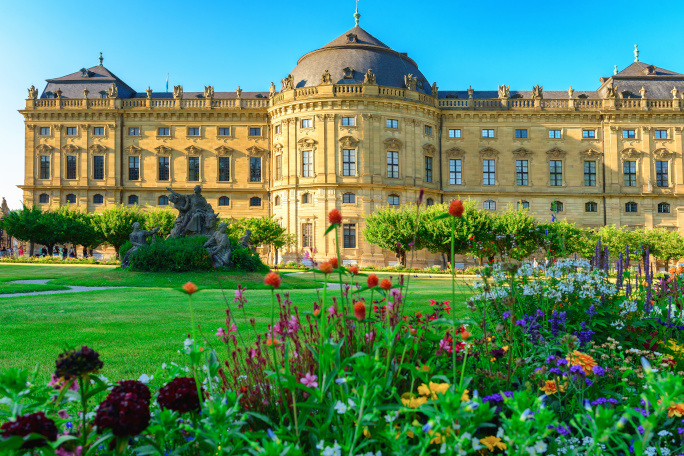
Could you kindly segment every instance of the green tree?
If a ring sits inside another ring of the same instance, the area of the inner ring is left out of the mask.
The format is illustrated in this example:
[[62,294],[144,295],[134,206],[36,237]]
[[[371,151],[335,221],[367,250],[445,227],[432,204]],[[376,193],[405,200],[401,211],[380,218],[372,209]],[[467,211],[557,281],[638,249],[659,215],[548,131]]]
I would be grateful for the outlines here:
[[669,268],[670,261],[674,260],[678,260],[684,256],[684,237],[677,231],[671,231],[664,228],[655,228],[645,233],[645,238],[653,256],[661,260],[665,261],[666,269]]
[[42,244],[47,248],[51,256],[55,245],[61,243],[65,242],[66,236],[67,223],[64,217],[60,213],[51,211],[42,212],[38,207],[34,206],[30,208],[25,206],[20,210],[16,210],[12,211],[0,220],[0,224],[7,234],[18,239],[26,242]]
[[120,247],[127,241],[132,230],[133,223],[138,222],[143,225],[145,221],[145,216],[137,206],[130,208],[120,204],[106,208],[92,220],[96,230],[102,238],[104,244],[113,246],[118,257]]
[[278,258],[278,250],[291,245],[296,242],[296,236],[286,233],[286,229],[281,226],[274,216],[267,217],[243,218],[234,221],[222,220],[228,224],[227,232],[230,238],[236,241],[244,234],[247,229],[251,230],[250,243],[256,247],[265,246],[274,250],[274,260],[277,264]]
[[406,266],[406,253],[410,246],[415,241],[414,249],[419,250],[425,246],[422,237],[416,233],[425,217],[422,213],[417,219],[416,204],[410,203],[396,208],[388,206],[383,207],[365,216],[365,225],[362,233],[367,241],[384,249],[394,252],[402,266]]
[[145,219],[144,228],[148,230],[151,230],[156,227],[160,228],[158,235],[164,238],[167,238],[174,226],[174,223],[178,215],[178,211],[174,210],[171,208],[157,208],[144,214]]
[[526,210],[519,210],[510,205],[502,212],[496,213],[492,218],[492,233],[494,236],[494,244],[499,255],[503,257],[511,257],[520,260],[527,257],[539,249],[541,237],[544,233],[539,231],[536,219]]
[[538,227],[540,247],[544,249],[548,258],[555,258],[564,257],[576,253],[585,258],[593,255],[596,241],[596,237],[593,231],[580,228],[573,223],[564,220],[555,222],[539,224]]
[[102,238],[93,223],[93,215],[86,212],[72,208],[69,206],[61,206],[57,212],[64,218],[65,228],[64,232],[65,234],[63,242],[72,244],[75,252],[78,244],[87,248],[94,248],[102,244]]

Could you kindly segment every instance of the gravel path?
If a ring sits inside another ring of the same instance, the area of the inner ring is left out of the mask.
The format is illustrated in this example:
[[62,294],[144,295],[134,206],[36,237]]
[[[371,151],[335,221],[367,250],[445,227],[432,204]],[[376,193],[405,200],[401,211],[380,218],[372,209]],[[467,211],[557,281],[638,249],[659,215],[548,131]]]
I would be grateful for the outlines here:
[[[33,296],[57,294],[82,292],[91,291],[128,288],[126,287],[97,287],[75,286],[64,285],[70,289],[66,290],[56,290],[20,293],[0,294],[0,298],[11,297]],[[23,284],[44,285],[53,279],[37,279],[35,280],[20,280],[9,282],[15,284]]]

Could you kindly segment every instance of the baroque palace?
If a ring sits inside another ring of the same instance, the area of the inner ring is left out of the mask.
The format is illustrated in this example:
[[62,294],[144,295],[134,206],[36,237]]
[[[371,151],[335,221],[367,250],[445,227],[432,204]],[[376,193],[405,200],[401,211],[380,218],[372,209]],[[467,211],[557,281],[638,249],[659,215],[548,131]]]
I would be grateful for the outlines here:
[[[25,178],[23,188],[25,203],[54,208],[68,203],[92,211],[118,203],[149,208],[168,205],[167,187],[189,193],[197,183],[221,217],[274,216],[298,239],[298,245],[283,253],[282,260],[300,260],[307,250],[315,250],[316,258],[334,257],[333,237],[324,237],[329,209],[340,208],[344,216],[342,259],[366,265],[385,265],[396,260],[394,254],[368,244],[362,237],[363,216],[382,206],[414,202],[423,187],[427,204],[447,202],[456,197],[473,199],[486,210],[497,211],[511,204],[546,219],[554,212],[587,228],[609,224],[676,229],[684,226],[683,175],[684,75],[640,62],[635,45],[633,64],[600,80],[597,90],[544,91],[538,84],[529,91],[516,91],[503,84],[496,90],[441,90],[424,76],[409,55],[395,51],[358,26],[358,11],[355,27],[324,46],[301,57],[290,74],[264,92],[215,92],[211,85],[202,92],[187,92],[178,84],[172,93],[134,90],[101,64],[50,80],[41,93],[31,86],[25,109]],[[420,265],[440,264],[437,257],[421,255]]]

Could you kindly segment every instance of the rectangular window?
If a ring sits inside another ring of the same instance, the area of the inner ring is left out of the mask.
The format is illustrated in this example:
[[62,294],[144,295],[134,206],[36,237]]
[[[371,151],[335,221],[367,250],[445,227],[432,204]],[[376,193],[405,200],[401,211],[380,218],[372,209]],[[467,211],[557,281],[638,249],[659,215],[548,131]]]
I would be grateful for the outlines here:
[[482,138],[494,138],[495,136],[494,132],[496,132],[492,129],[482,129]]
[[634,139],[635,137],[635,130],[623,130],[623,139]]
[[399,178],[399,169],[398,156],[398,152],[394,152],[388,151],[387,154],[387,178]]
[[250,157],[250,182],[261,182],[261,158],[257,157]]
[[656,187],[668,187],[669,183],[668,176],[668,161],[656,161]]
[[230,157],[219,157],[219,175],[218,180],[222,182],[226,182],[230,181]]
[[303,223],[302,226],[302,248],[309,248],[313,247],[313,228],[311,223]]
[[528,160],[516,160],[516,185],[525,186],[529,185],[529,177]]
[[168,181],[170,172],[169,161],[169,157],[158,157],[158,181]]
[[259,127],[251,127],[249,132],[249,136],[253,136],[251,137],[258,136],[256,137],[261,136],[261,128]]
[[140,166],[139,157],[135,156],[131,156],[129,159],[129,174],[128,179],[131,181],[135,181],[139,180]]
[[40,135],[47,136],[45,135],[50,135],[50,127],[40,127]]
[[302,177],[313,177],[313,168],[312,151],[302,151]]
[[193,128],[188,128],[188,136],[199,136],[200,134],[200,129],[195,127],[191,127]]
[[166,127],[162,127],[158,128],[158,136],[170,136],[170,128]]
[[450,175],[449,180],[450,185],[462,185],[462,159],[449,159],[449,171]]
[[276,156],[275,176],[276,180],[281,180],[282,178],[282,155],[277,155],[279,156]]
[[302,119],[301,124],[301,128],[311,128],[312,126],[312,119]]
[[343,151],[343,176],[356,176],[355,150],[345,149]]
[[528,133],[527,129],[516,129],[515,132],[515,138],[518,138],[523,139],[528,137]]
[[398,120],[392,119],[387,119],[386,122],[386,128],[394,129],[398,129]]
[[218,135],[221,136],[230,136],[230,128],[228,127],[221,127],[223,128],[219,128]]
[[461,138],[461,130],[459,129],[449,129],[448,137],[451,138]]
[[661,130],[655,130],[655,139],[666,139],[668,138],[668,134],[667,130]]
[[549,137],[549,139],[560,139],[561,137],[561,130],[550,130],[548,131]]
[[344,224],[343,229],[343,248],[356,248],[356,224]]
[[428,125],[425,125],[424,131],[425,133],[425,135],[432,135],[432,127]]
[[67,135],[70,136],[76,136],[78,133],[78,128],[76,127],[67,127],[66,132]]
[[77,177],[77,157],[75,156],[67,156],[66,159],[66,179],[76,179]]
[[104,156],[93,156],[93,179],[100,180],[104,179]]
[[628,187],[636,187],[636,161],[624,161],[623,165],[624,181],[624,185]]
[[563,186],[562,177],[562,161],[558,160],[550,160],[550,186]]
[[41,156],[40,159],[40,179],[49,179],[50,177],[50,156]]
[[596,161],[584,161],[584,186],[592,187],[596,186]]
[[495,185],[495,160],[491,159],[484,159],[483,162],[483,185]]
[[342,117],[342,125],[345,126],[355,126],[355,117]]
[[274,130],[276,135],[281,133],[281,127],[280,125],[276,125]]
[[433,182],[432,181],[432,164],[433,160],[432,157],[425,156],[425,181],[429,183]]
[[595,139],[595,130],[583,130],[582,135],[583,138],[586,139]]
[[200,157],[188,157],[188,181],[200,181]]
[[103,136],[104,134],[104,127],[94,127],[93,130],[93,135],[98,136]]
[[131,136],[139,136],[140,134],[139,128],[135,127],[132,127],[128,129],[128,135]]

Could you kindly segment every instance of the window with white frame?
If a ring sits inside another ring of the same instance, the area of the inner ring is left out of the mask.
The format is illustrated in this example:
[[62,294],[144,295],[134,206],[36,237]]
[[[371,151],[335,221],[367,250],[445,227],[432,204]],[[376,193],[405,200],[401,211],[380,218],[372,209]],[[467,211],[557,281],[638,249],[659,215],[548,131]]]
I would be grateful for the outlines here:
[[656,187],[669,187],[668,172],[668,161],[657,160],[656,163]]
[[449,181],[450,185],[462,185],[462,159],[449,159]]
[[449,129],[448,132],[448,137],[451,138],[461,138],[461,129]]
[[313,164],[312,151],[302,151],[302,177],[313,177]]
[[492,200],[485,200],[483,204],[484,210],[495,211],[496,209],[496,202]]
[[562,162],[561,160],[550,160],[550,186],[563,186]]
[[399,206],[400,204],[400,198],[398,195],[392,194],[388,196],[388,204],[392,206]]
[[312,223],[302,223],[302,248],[309,248],[313,247],[313,227]]
[[495,159],[482,159],[483,167],[483,185],[496,185],[495,172]]
[[342,162],[343,166],[342,173],[343,176],[356,176],[356,158],[354,149],[344,149],[342,153]]
[[387,151],[387,178],[399,179],[399,153],[394,151]]
[[528,160],[516,160],[516,185],[525,186],[529,185],[529,175]]

